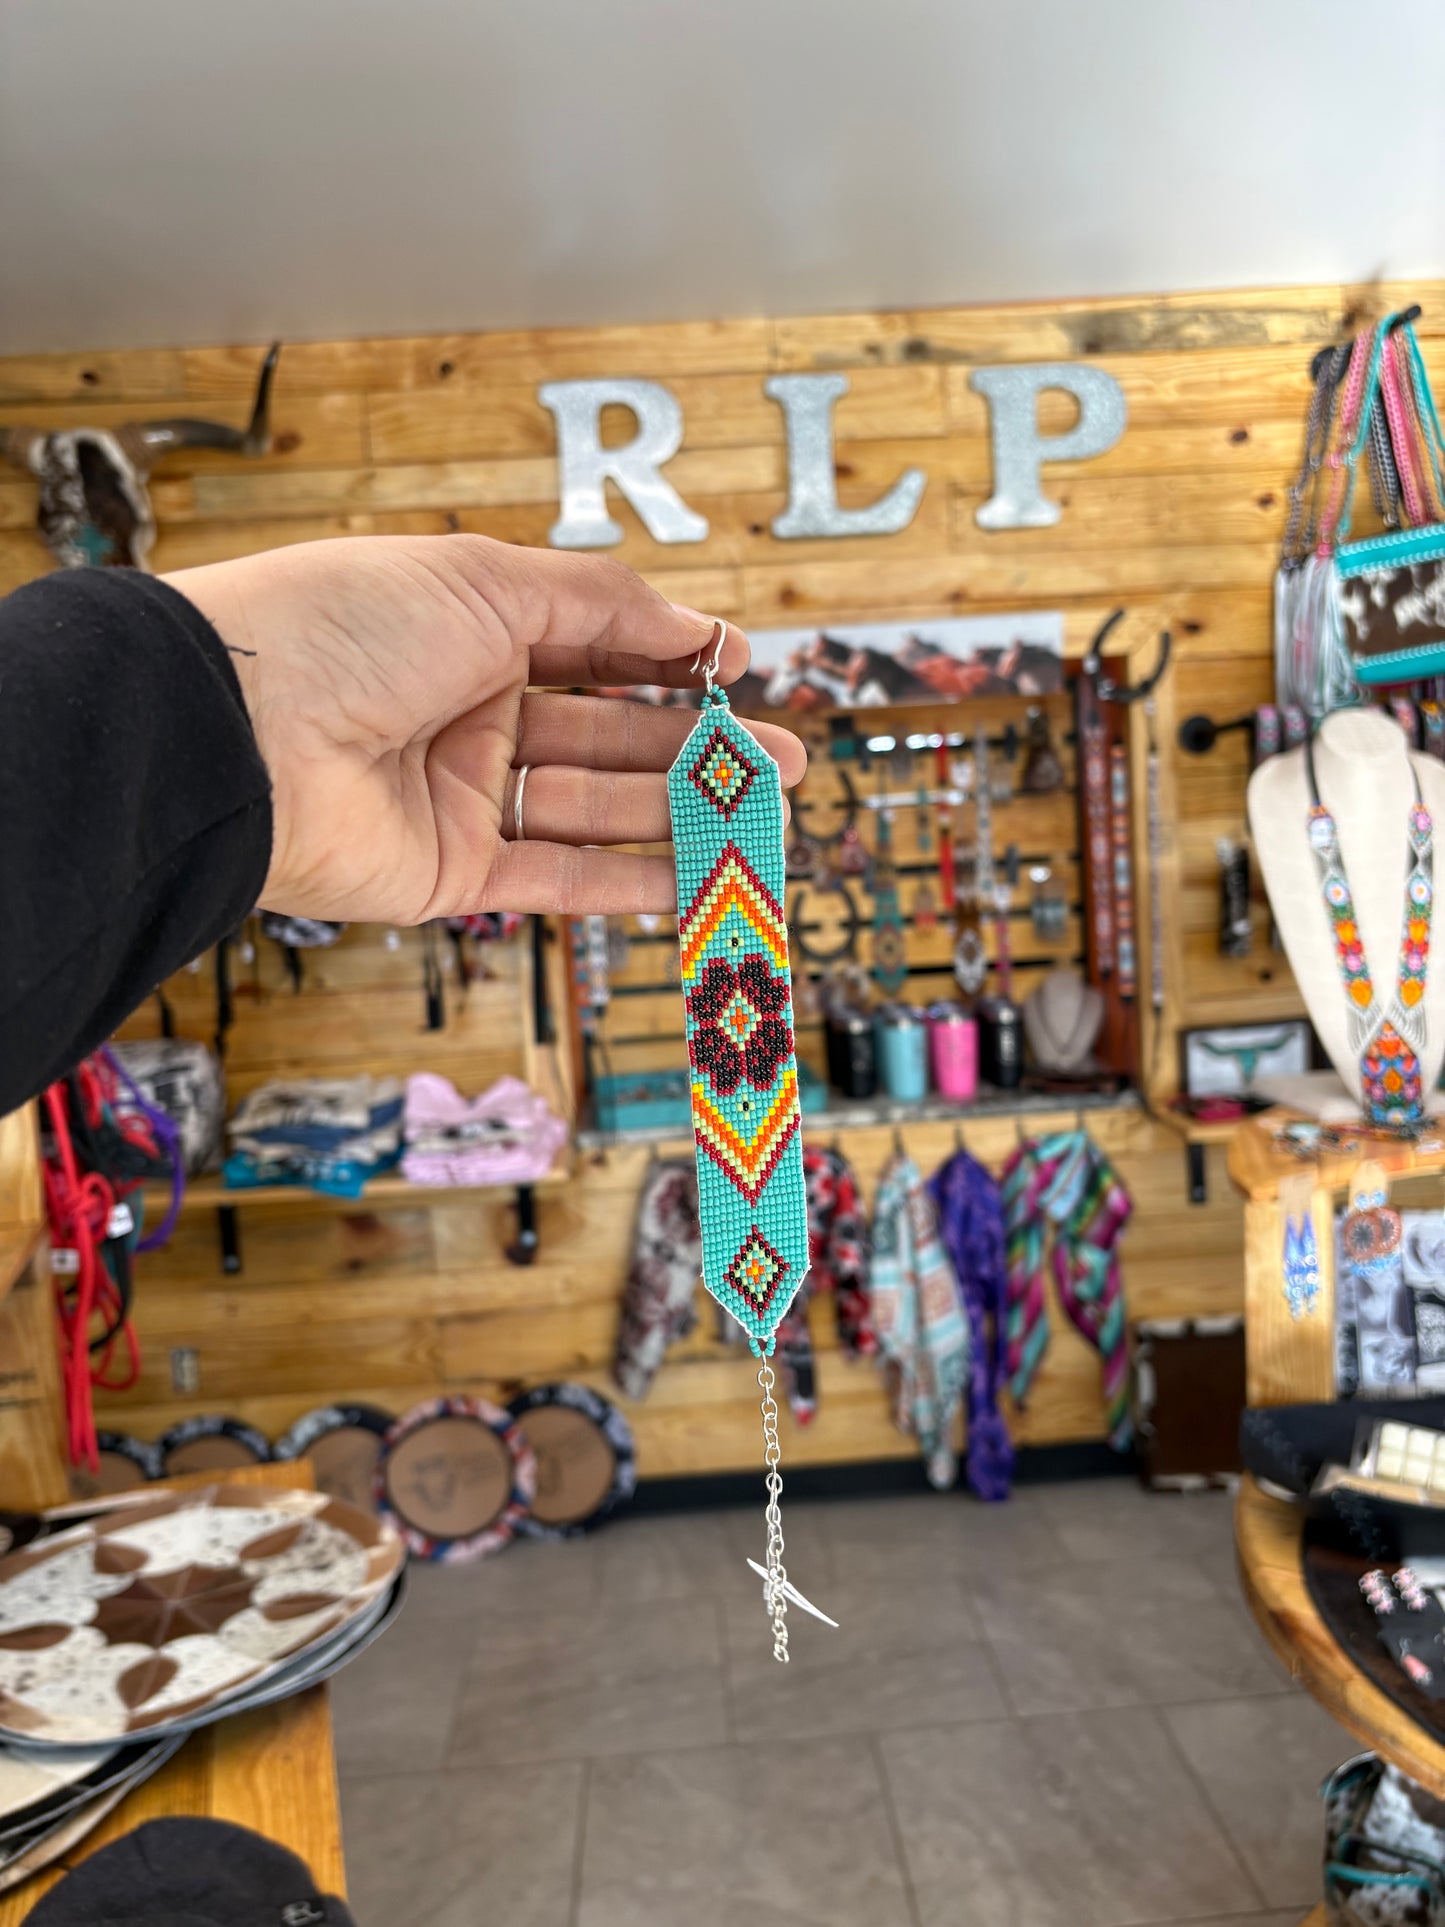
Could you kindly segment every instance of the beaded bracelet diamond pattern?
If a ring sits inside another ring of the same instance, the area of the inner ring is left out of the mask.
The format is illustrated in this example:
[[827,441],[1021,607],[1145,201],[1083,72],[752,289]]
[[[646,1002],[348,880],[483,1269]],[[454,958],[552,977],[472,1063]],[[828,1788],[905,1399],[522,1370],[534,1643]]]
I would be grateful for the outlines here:
[[698,1167],[704,1284],[742,1324],[758,1357],[771,1355],[779,1325],[808,1269],[808,1241],[784,890],[784,820],[778,766],[733,714],[726,695],[714,686],[668,778],[678,881],[680,960]]

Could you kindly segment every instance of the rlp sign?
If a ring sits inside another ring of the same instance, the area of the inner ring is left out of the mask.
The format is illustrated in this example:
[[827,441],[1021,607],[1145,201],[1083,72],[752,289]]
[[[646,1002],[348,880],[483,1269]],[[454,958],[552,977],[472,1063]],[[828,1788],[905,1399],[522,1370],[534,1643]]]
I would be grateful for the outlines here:
[[[623,541],[624,530],[607,511],[605,483],[613,482],[656,542],[667,544],[702,543],[710,524],[684,501],[661,471],[682,445],[685,421],[677,400],[664,385],[645,379],[563,381],[542,385],[538,399],[555,417],[558,448],[560,515],[548,534],[552,546],[573,549],[603,548]],[[1060,520],[1062,508],[1043,493],[1039,471],[1044,462],[1086,460],[1115,446],[1126,427],[1126,400],[1115,378],[1086,364],[1044,363],[976,368],[969,385],[985,398],[989,415],[993,489],[974,517],[984,530],[1050,527]],[[843,374],[793,374],[768,377],[763,390],[782,410],[788,453],[789,502],[770,527],[779,540],[893,534],[910,525],[928,485],[923,469],[908,469],[878,501],[864,508],[844,508],[836,500],[833,409],[850,385]],[[1078,405],[1078,422],[1064,434],[1044,436],[1037,427],[1037,398],[1046,388],[1068,392]],[[623,446],[603,447],[600,429],[602,410],[618,404],[632,411],[638,432]]]

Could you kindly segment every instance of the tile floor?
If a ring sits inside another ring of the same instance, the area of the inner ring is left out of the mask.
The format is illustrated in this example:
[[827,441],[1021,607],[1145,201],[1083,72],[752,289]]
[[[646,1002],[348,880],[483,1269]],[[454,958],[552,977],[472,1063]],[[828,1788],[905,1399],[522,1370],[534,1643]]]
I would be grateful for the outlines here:
[[395,1629],[336,1682],[334,1700],[351,1896],[360,1927],[978,1927],[1294,1926],[1318,1894],[1319,1778],[1355,1749],[1349,1737],[1285,1680],[1239,1603],[1225,1495],[1153,1496],[1120,1479],[1022,1487],[1006,1508],[986,1508],[957,1493],[825,1501],[787,1506],[788,1565],[795,1582],[842,1623],[837,1633],[792,1614],[793,1664],[774,1665],[755,1584],[742,1562],[759,1536],[752,1510],[622,1519],[591,1539],[560,1547],[523,1545],[480,1567],[416,1570],[413,1597]]

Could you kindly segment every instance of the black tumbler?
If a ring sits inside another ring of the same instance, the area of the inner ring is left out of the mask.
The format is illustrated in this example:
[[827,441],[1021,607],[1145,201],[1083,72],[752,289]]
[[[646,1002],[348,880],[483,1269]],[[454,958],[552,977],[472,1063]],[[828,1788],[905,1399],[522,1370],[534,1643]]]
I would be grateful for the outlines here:
[[874,1096],[877,1089],[877,1057],[873,1022],[870,1014],[849,1005],[830,1010],[826,1024],[826,1046],[829,1077],[836,1090],[850,1099],[863,1100]]
[[1023,1071],[1023,1039],[1021,1010],[1013,1000],[1002,995],[980,997],[975,1008],[979,1027],[979,1063],[981,1079],[999,1089],[1006,1090],[1018,1088]]

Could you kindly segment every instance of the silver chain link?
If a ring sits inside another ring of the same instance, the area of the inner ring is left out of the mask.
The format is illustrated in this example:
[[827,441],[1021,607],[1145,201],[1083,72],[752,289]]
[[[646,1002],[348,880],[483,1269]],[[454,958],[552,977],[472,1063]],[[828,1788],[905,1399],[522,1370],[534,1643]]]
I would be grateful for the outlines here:
[[789,1663],[786,1594],[787,1573],[783,1561],[784,1547],[779,1500],[783,1487],[779,1469],[781,1454],[777,1426],[778,1408],[773,1396],[775,1378],[770,1363],[764,1358],[757,1379],[762,1392],[761,1408],[765,1445],[765,1462],[768,1468],[765,1482],[768,1498],[765,1515],[768,1532],[765,1562],[767,1572],[765,1599],[772,1623],[775,1661]]

